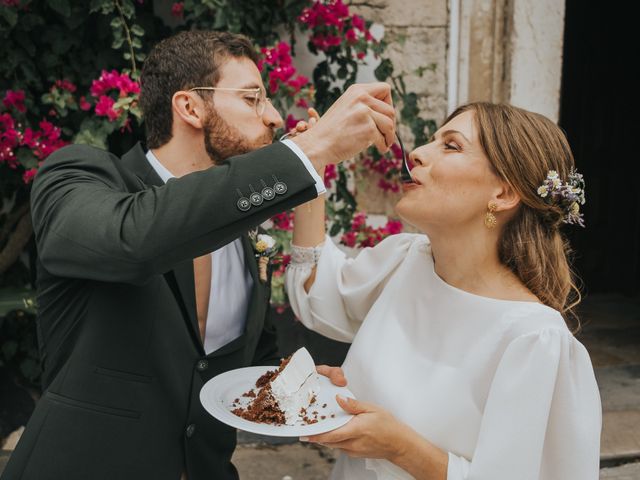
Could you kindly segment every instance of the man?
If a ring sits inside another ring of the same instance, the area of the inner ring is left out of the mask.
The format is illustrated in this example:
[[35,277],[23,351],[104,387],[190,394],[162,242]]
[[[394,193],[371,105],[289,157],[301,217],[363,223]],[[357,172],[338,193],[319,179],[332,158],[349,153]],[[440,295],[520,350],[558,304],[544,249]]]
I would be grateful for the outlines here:
[[140,103],[145,115],[148,152],[139,144],[120,159],[107,152],[81,145],[61,149],[44,162],[32,188],[32,212],[38,250],[38,330],[44,369],[43,380],[44,393],[1,479],[94,479],[236,479],[237,473],[230,460],[235,444],[236,431],[210,417],[199,402],[199,390],[211,377],[231,369],[272,361],[276,354],[274,335],[266,319],[270,289],[257,273],[256,259],[246,232],[274,214],[313,199],[325,189],[318,174],[325,165],[347,159],[374,142],[383,151],[394,141],[394,114],[387,84],[353,86],[312,128],[291,140],[271,145],[274,130],[283,124],[280,116],[266,99],[252,44],[246,38],[228,33],[184,32],[157,44],[144,65]]

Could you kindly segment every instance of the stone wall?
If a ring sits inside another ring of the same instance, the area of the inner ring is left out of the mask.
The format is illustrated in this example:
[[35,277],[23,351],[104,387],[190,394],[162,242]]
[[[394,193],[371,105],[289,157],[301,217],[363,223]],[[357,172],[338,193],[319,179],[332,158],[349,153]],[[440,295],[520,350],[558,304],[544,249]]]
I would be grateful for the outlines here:
[[[384,38],[389,44],[388,55],[393,62],[396,72],[404,72],[408,90],[417,93],[420,98],[421,113],[425,118],[434,119],[439,125],[447,115],[447,51],[449,30],[448,25],[449,19],[447,0],[355,0],[350,3],[351,10],[384,27]],[[398,198],[398,194],[386,193],[375,186],[378,176],[365,173],[358,181],[358,201],[360,206],[369,213],[394,216],[393,207]],[[407,129],[401,129],[400,133],[408,150],[413,149],[413,140]],[[431,65],[436,68],[424,72],[422,78],[414,73],[417,69]]]
[[[353,11],[375,22],[384,26],[384,36],[389,44],[389,52],[397,71],[409,73],[406,77],[407,87],[422,96],[421,104],[423,113],[426,117],[435,119],[439,123],[446,117],[446,90],[448,21],[447,0],[355,0],[349,4]],[[435,71],[426,71],[421,78],[410,73],[421,67],[425,67],[435,64]]]

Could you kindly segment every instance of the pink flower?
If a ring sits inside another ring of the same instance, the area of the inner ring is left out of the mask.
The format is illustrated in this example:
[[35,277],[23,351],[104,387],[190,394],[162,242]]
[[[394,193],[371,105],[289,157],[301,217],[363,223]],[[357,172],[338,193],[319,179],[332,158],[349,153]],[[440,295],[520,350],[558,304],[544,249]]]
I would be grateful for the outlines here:
[[2,127],[0,130],[0,163],[6,163],[11,168],[16,168],[18,163],[14,150],[19,145],[20,139],[20,133],[14,128],[15,124],[13,117],[8,113],[4,113],[0,115],[0,126]]
[[33,169],[26,170],[23,174],[22,178],[24,183],[28,184],[32,182],[36,174],[38,169],[36,168],[31,168]]
[[77,89],[76,85],[71,82],[67,80],[56,80],[54,87],[71,92],[72,93],[76,91]]
[[96,115],[101,116],[107,116],[109,119],[109,121],[115,121],[120,114],[113,109],[115,102],[110,96],[101,95],[95,107],[95,111]]
[[364,21],[363,17],[362,17],[358,15],[353,15],[351,18],[352,24],[354,28],[363,32],[365,31],[366,27],[365,21]]
[[119,97],[127,96],[130,92],[136,94],[140,92],[139,84],[131,79],[127,74],[123,73],[121,74],[115,70],[108,72],[103,70],[100,77],[92,82],[90,90],[91,95],[95,97],[99,97],[108,93],[110,90],[119,89]]
[[295,104],[297,107],[306,109],[309,108],[309,105],[305,98],[299,98],[296,102]]
[[399,145],[400,144],[395,143],[391,145],[391,150],[394,157],[399,159],[403,159],[402,150]]
[[[2,130],[5,131],[14,128],[15,124],[13,117],[8,113],[4,113],[0,114],[0,126],[2,126]],[[2,135],[4,135],[4,132],[2,132]]]
[[378,184],[377,184],[379,188],[386,192],[390,191],[394,192],[394,193],[399,191],[399,185],[396,183],[391,183],[386,180],[382,178],[378,180]]
[[341,243],[342,243],[348,247],[352,248],[356,246],[357,236],[357,232],[353,231],[349,231],[344,233],[341,239]]
[[345,36],[346,40],[350,43],[355,43],[357,40],[357,35],[355,29],[351,28],[345,32]]
[[91,108],[91,104],[87,101],[85,96],[81,96],[79,100],[79,106],[81,110],[86,111],[87,111]]
[[25,92],[22,90],[7,90],[3,102],[4,105],[7,109],[14,108],[20,112],[25,113],[26,111],[26,106],[24,105],[25,97]]
[[384,228],[389,235],[392,235],[400,233],[403,231],[403,225],[401,221],[395,220],[389,220]]
[[361,60],[366,56],[365,52],[358,52],[357,54],[357,58]]
[[332,164],[330,164],[325,167],[324,177],[324,181],[326,188],[331,188],[332,184],[332,181],[338,178],[337,170],[336,165]]
[[295,118],[293,115],[289,114],[286,119],[285,122],[285,128],[287,132],[295,128],[297,124],[300,120]]
[[275,228],[286,231],[290,231],[294,228],[292,223],[294,216],[294,212],[282,212],[284,213],[277,214],[271,218],[271,219],[274,224]]
[[171,15],[177,18],[183,18],[184,12],[184,2],[174,2],[171,8]]
[[293,94],[297,93],[301,90],[303,86],[307,85],[309,83],[309,79],[305,76],[303,75],[299,75],[294,79],[290,79],[287,83],[288,87],[289,85],[293,90]]
[[335,0],[330,3],[330,5],[334,13],[338,16],[343,18],[349,16],[349,8],[341,1],[343,0]]
[[356,213],[352,219],[352,222],[351,227],[353,230],[357,230],[366,225],[366,214],[363,212],[358,212],[360,213]]

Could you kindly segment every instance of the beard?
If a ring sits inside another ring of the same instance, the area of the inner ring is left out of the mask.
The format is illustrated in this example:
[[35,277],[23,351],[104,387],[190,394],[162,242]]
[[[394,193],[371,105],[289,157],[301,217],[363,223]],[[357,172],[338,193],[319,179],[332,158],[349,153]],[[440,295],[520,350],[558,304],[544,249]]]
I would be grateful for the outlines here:
[[266,144],[272,143],[275,132],[271,128],[263,135],[251,141],[236,128],[228,123],[212,107],[207,109],[207,116],[204,122],[204,142],[206,151],[211,160],[214,165],[219,165],[229,158],[238,155],[242,155],[260,148]]

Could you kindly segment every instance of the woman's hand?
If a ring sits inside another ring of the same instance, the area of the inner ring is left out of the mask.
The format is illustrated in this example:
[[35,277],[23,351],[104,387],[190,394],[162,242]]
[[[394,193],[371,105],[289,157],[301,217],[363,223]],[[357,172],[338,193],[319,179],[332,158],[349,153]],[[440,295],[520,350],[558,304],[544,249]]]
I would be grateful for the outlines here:
[[317,365],[316,370],[318,374],[328,377],[332,384],[343,387],[347,385],[347,381],[344,375],[343,370],[339,367],[332,367],[325,365]]
[[349,456],[358,457],[392,459],[402,453],[402,442],[407,434],[406,427],[388,412],[375,405],[338,395],[336,398],[341,408],[355,417],[344,426],[328,433],[307,437],[301,437],[302,440],[321,444],[331,448],[339,448]]
[[299,120],[295,127],[291,129],[287,133],[289,137],[294,137],[299,134],[304,132],[315,125],[320,118],[319,113],[313,108],[308,108],[307,111],[309,117],[309,121]]
[[390,413],[380,407],[369,403],[339,396],[335,396],[341,408],[355,417],[342,427],[327,433],[301,438],[299,440],[317,443],[332,448],[338,448],[351,457],[386,459],[408,472],[417,479],[434,480],[445,480],[447,475],[448,454],[423,438],[407,425],[399,421]]

